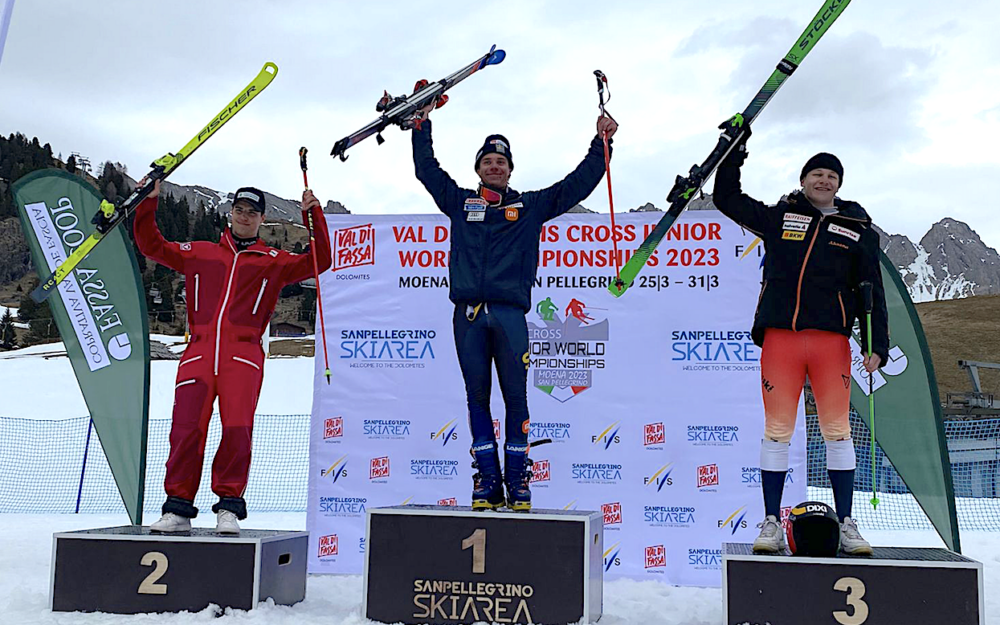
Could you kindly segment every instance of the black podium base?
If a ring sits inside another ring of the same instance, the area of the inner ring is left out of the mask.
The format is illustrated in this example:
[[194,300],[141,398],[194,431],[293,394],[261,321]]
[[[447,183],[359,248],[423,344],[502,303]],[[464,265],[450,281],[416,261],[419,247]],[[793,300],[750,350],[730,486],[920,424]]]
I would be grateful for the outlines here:
[[534,510],[529,513],[513,512],[475,511],[467,507],[409,505],[368,509],[363,603],[362,614],[372,620],[387,623],[471,623],[478,622],[559,624],[597,621],[601,617],[603,594],[603,514],[589,511]]
[[153,612],[199,611],[212,604],[246,610],[271,597],[276,604],[291,605],[303,600],[305,595],[308,533],[271,530],[244,530],[237,536],[219,534],[213,530],[199,529],[177,534],[152,534],[147,526],[122,526],[54,534],[50,605],[53,611],[104,612],[126,614]]
[[935,548],[875,547],[872,557],[842,556],[834,558],[811,558],[782,555],[754,555],[750,544],[725,543],[723,547],[723,601],[727,624],[766,623],[773,625],[800,625],[804,623],[826,623],[846,625],[910,625],[914,623],[946,623],[950,625],[980,625],[984,624],[982,564],[951,551]]

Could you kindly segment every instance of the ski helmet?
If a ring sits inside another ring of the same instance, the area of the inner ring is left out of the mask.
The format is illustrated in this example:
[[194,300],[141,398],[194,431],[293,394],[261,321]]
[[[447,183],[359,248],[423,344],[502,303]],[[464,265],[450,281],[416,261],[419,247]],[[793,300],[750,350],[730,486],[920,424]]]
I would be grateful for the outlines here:
[[819,557],[836,557],[840,544],[840,525],[837,515],[831,507],[821,502],[807,501],[793,507],[786,526],[787,540],[789,548],[793,555]]

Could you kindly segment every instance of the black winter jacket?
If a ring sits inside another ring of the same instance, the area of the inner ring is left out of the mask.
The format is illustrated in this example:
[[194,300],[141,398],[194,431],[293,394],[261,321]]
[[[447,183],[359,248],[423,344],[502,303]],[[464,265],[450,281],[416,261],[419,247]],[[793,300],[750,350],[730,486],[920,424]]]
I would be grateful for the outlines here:
[[889,345],[888,320],[879,259],[880,254],[878,236],[866,211],[856,202],[834,200],[838,213],[827,217],[811,204],[802,192],[796,191],[770,207],[742,193],[739,167],[724,163],[717,171],[713,196],[714,203],[720,211],[762,239],[765,249],[762,288],[751,333],[755,343],[762,347],[765,328],[789,329],[795,331],[809,329],[829,331],[850,336],[856,317],[862,322],[862,350],[867,353],[864,304],[858,284],[868,279],[873,285],[872,337],[874,353],[879,355],[883,364],[887,362]]
[[599,183],[605,171],[603,140],[595,137],[584,160],[563,180],[545,189],[520,193],[508,187],[500,202],[490,205],[476,191],[461,188],[441,167],[433,153],[430,121],[424,121],[419,129],[412,130],[412,145],[416,176],[431,194],[439,210],[449,217],[451,225],[450,280],[449,298],[456,304],[503,303],[518,306],[528,313],[531,302],[531,290],[537,271],[541,230],[545,222],[561,215],[590,195]]

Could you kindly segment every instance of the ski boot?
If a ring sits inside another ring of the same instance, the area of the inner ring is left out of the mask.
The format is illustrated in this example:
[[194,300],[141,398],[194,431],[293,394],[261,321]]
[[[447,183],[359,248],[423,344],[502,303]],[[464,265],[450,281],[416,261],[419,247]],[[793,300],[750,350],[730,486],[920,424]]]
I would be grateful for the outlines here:
[[474,459],[471,467],[478,470],[473,476],[474,486],[472,496],[472,509],[477,510],[493,510],[502,507],[505,501],[501,478],[499,457],[496,442],[491,442],[478,445],[474,445],[470,451]]
[[515,511],[528,512],[531,508],[531,494],[529,486],[532,475],[532,462],[528,455],[528,443],[522,445],[505,444],[505,458],[504,477],[507,493],[507,507]]

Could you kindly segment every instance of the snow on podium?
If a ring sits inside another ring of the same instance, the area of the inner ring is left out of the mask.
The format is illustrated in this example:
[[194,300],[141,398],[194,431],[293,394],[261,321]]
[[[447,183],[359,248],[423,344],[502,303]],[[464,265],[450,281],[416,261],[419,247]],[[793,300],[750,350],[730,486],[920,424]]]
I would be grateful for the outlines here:
[[54,534],[50,593],[50,608],[56,612],[100,612],[122,614],[199,611],[214,603],[221,611],[229,607],[248,611],[269,598],[278,605],[292,605],[305,599],[308,532],[242,529],[239,535],[223,535],[213,530],[197,528],[177,534],[152,534],[148,527],[132,525]]
[[365,556],[362,616],[383,623],[463,623],[486,622],[527,624],[532,623],[560,624],[597,622],[603,611],[603,516],[600,512],[534,509],[530,512],[474,511],[468,507],[409,505],[368,509],[367,514],[367,548]]

